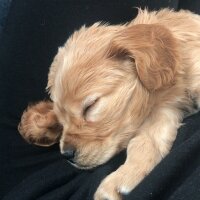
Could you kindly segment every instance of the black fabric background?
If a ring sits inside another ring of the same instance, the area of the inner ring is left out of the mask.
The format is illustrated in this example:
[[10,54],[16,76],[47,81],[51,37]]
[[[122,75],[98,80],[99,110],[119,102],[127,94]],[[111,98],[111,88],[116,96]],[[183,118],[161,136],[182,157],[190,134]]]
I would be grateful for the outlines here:
[[[34,0],[13,0],[10,9],[5,28],[4,29],[0,43],[0,198],[7,200],[32,200],[36,199],[43,200],[91,200],[96,189],[103,178],[108,174],[118,168],[118,166],[124,162],[126,155],[125,151],[121,153],[104,165],[92,170],[86,171],[78,170],[69,165],[61,155],[57,144],[49,148],[45,148],[29,145],[18,135],[17,126],[22,112],[29,102],[33,102],[44,99],[48,97],[45,92],[45,88],[47,80],[48,69],[59,46],[63,44],[71,33],[82,25],[85,24],[89,25],[97,21],[106,21],[114,24],[131,20],[138,13],[134,6],[144,7],[147,6],[151,9],[158,9],[162,7],[171,7],[177,9],[183,8],[192,10],[200,14],[200,2],[197,0],[190,1],[166,0],[159,1],[137,0],[113,0],[109,1],[105,0]],[[162,200],[196,200],[200,199],[200,114],[197,114],[185,120],[170,154],[159,164],[145,180],[128,195],[123,199],[128,200],[136,199],[141,200],[155,199]]]

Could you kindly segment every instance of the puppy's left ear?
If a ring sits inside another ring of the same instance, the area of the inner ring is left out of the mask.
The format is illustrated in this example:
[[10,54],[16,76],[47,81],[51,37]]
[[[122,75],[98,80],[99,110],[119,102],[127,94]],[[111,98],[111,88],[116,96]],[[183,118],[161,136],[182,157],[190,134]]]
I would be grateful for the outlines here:
[[164,88],[172,86],[175,82],[175,76],[178,70],[179,60],[178,45],[176,40],[168,29],[161,25],[157,24],[140,24],[138,25],[130,25],[126,27],[118,33],[111,43],[111,47],[110,52],[112,56],[121,58],[125,56],[131,58],[136,72],[138,77],[145,88],[150,91],[155,91]]

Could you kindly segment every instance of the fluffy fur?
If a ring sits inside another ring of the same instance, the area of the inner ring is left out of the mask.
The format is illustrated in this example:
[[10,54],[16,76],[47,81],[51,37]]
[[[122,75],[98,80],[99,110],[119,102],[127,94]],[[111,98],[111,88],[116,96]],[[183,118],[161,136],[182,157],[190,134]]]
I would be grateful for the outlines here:
[[100,23],[96,23],[90,27],[83,27],[69,38],[64,46],[60,48],[51,66],[48,78],[48,84],[47,88],[53,102],[42,102],[30,107],[24,112],[19,129],[22,136],[27,140],[38,145],[51,145],[59,140],[61,153],[72,147],[76,150],[73,165],[79,168],[91,168],[106,162],[115,154],[123,149],[127,148],[127,158],[125,163],[103,180],[95,194],[94,199],[99,200],[107,199],[112,200],[121,200],[121,193],[127,194],[168,154],[177,134],[177,130],[180,126],[184,116],[195,112],[200,102],[200,17],[188,11],[175,12],[167,9],[151,12],[145,10],[139,10],[138,16],[128,24],[114,26]]

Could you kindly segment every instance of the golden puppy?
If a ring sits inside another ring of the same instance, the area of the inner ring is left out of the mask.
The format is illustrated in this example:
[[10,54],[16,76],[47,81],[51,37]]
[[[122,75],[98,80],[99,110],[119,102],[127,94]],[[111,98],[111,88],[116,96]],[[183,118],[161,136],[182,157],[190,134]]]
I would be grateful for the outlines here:
[[200,99],[200,17],[188,11],[175,12],[167,9],[151,12],[145,10],[139,10],[138,16],[128,24],[112,26],[106,24],[96,23],[90,27],[84,26],[70,37],[64,46],[59,49],[50,69],[47,88],[53,102],[42,102],[30,107],[24,112],[19,129],[22,136],[30,142],[39,145],[50,145],[59,141],[61,151],[73,165],[79,168],[89,169],[104,163],[122,149],[127,149],[127,158],[125,163],[103,180],[94,196],[94,200],[121,200],[121,193],[127,194],[168,154],[177,134],[177,130],[180,126],[185,114],[195,113],[194,104],[199,107]]

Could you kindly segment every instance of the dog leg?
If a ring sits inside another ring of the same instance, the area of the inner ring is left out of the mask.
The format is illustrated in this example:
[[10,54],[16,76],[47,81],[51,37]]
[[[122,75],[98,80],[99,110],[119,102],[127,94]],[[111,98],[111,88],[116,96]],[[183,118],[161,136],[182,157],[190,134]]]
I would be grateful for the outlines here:
[[21,118],[21,122],[19,124],[18,129],[23,138],[28,142],[32,144],[35,144],[41,146],[48,146],[53,145],[53,144],[58,142],[62,131],[62,127],[58,122],[57,118],[53,110],[53,103],[49,101],[42,101],[34,105],[28,107],[24,112]]
[[117,169],[117,170],[106,177],[102,182],[96,192],[94,199],[97,200],[121,200],[121,194],[127,194],[137,186],[141,182],[144,177],[150,173],[150,172],[161,160],[169,151],[175,139],[177,134],[177,130],[180,125],[180,121],[182,118],[182,114],[176,110],[162,109],[151,117],[151,118],[142,128],[135,138],[134,138],[129,142],[127,150],[127,158],[124,164]]

